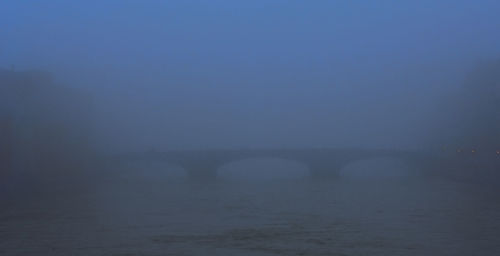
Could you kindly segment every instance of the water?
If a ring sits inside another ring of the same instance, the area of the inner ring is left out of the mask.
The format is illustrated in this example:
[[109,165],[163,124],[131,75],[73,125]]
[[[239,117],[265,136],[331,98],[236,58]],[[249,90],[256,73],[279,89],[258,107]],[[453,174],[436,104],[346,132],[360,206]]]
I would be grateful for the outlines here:
[[52,194],[8,204],[0,211],[0,255],[231,255],[500,255],[500,203],[495,192],[475,185],[416,175],[377,178],[352,176],[330,181],[317,181],[301,177],[291,178],[255,179],[250,182],[246,179],[221,179],[213,183],[192,183],[163,170],[116,169],[105,174],[85,192]]

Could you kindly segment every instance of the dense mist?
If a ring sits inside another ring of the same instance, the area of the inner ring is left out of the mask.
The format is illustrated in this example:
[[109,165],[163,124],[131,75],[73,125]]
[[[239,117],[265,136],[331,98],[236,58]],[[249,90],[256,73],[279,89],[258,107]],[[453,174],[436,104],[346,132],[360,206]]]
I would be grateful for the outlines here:
[[25,69],[38,68],[52,72],[70,86],[85,88],[93,94],[96,111],[95,126],[102,147],[116,150],[242,147],[385,147],[411,148],[422,147],[435,128],[435,121],[450,113],[440,113],[439,104],[457,91],[462,83],[465,71],[481,59],[497,58],[499,37],[497,31],[500,21],[495,17],[498,4],[490,0],[477,5],[464,1],[427,1],[412,3],[321,2],[310,4],[300,1],[258,1],[234,3],[229,1],[109,1],[81,2],[51,1],[47,3],[21,2],[2,4],[2,21],[7,27],[1,33],[1,63],[7,68]]
[[2,0],[0,6],[0,255],[499,255],[500,206],[498,202],[500,160],[500,2],[495,0],[347,1],[260,0],[248,1],[210,0],[146,0],[64,1]]

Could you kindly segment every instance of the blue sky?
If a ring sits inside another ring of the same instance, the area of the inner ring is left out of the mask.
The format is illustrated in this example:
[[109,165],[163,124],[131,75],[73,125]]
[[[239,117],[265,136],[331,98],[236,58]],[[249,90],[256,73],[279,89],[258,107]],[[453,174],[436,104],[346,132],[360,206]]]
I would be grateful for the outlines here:
[[[66,75],[99,95],[96,100],[102,109],[99,126],[118,142],[131,136],[132,144],[180,147],[263,145],[393,145],[394,141],[409,144],[410,133],[421,134],[434,104],[448,87],[443,85],[460,80],[458,75],[449,80],[454,69],[483,58],[498,58],[500,54],[500,1],[430,1],[303,1],[267,0],[239,1],[206,0],[134,1],[122,0],[84,1],[50,0],[42,1],[0,0],[0,66],[7,67],[14,65],[20,69],[39,68],[51,70],[62,76]],[[113,131],[119,125],[122,132]]]
[[388,55],[393,58],[406,58],[428,53],[454,54],[465,51],[474,54],[489,51],[498,51],[500,20],[497,14],[500,9],[499,1],[304,1],[175,1],[71,1],[51,0],[45,1],[3,0],[0,5],[2,64],[14,63],[27,66],[53,52],[63,51],[79,46],[81,53],[91,59],[104,54],[112,60],[140,56],[144,58],[165,57],[186,61],[216,57],[220,65],[247,62],[270,61],[277,62],[278,57],[287,56],[282,61],[306,60],[316,62],[348,61],[357,58],[376,58]]

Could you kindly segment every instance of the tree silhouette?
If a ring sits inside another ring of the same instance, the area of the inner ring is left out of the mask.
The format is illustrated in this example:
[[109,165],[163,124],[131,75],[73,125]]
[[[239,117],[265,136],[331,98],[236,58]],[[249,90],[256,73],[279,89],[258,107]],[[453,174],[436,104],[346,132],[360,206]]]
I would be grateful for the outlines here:
[[482,148],[490,150],[500,147],[500,61],[491,61],[479,64],[470,74],[465,81],[461,94],[457,102],[458,118],[457,123],[459,131],[461,144],[468,147],[477,148]]

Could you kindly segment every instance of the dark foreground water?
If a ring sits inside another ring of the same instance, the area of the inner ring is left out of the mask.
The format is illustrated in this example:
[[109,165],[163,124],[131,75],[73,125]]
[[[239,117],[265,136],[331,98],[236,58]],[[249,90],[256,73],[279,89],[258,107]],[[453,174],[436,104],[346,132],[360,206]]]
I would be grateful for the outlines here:
[[500,255],[500,202],[495,191],[475,185],[416,175],[397,177],[344,177],[330,181],[316,181],[308,179],[256,179],[250,182],[245,179],[221,179],[214,183],[191,183],[156,170],[140,171],[129,169],[111,171],[85,192],[69,193],[62,188],[58,194],[42,196],[7,204],[0,210],[0,255],[28,256],[33,255],[209,255],[420,255]]

